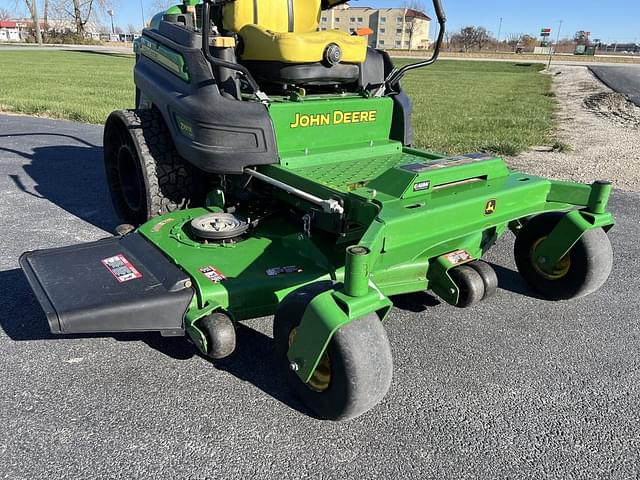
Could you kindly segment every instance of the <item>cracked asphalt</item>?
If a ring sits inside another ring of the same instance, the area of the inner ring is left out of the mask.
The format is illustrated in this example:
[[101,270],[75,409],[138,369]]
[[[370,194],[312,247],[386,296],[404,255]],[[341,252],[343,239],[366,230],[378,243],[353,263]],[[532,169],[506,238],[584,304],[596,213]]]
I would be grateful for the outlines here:
[[18,116],[0,116],[0,216],[1,222],[0,293],[0,479],[147,478],[214,479],[516,478],[637,478],[640,474],[640,329],[639,325],[640,261],[640,194],[616,191],[610,205],[619,223],[610,233],[616,259],[611,279],[600,292],[580,301],[556,303],[536,299],[518,278],[512,259],[513,238],[508,234],[490,254],[501,282],[497,296],[470,310],[461,310],[442,304],[427,293],[400,297],[386,325],[395,361],[394,383],[383,403],[366,415],[347,423],[324,423],[305,416],[303,407],[289,396],[271,361],[270,318],[251,321],[240,331],[239,348],[234,357],[215,364],[199,356],[184,339],[145,335],[54,337],[16,262],[23,250],[61,246],[101,238],[118,223],[110,205],[101,165],[101,127]]

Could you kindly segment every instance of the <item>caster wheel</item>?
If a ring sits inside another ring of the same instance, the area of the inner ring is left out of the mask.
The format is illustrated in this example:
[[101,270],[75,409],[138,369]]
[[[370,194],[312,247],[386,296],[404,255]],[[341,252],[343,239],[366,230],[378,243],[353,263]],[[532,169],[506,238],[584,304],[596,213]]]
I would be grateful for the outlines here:
[[115,230],[115,234],[118,236],[124,236],[128,234],[133,232],[135,229],[134,225],[128,224],[121,224],[117,226]]
[[227,315],[220,313],[214,313],[204,318],[198,322],[197,326],[204,334],[207,340],[207,356],[214,359],[221,359],[229,356],[234,352],[236,345],[236,330],[232,321]]
[[275,316],[274,323],[274,347],[277,365],[286,374],[288,383],[292,391],[312,412],[317,418],[338,421],[354,418],[371,409],[382,400],[390,387],[393,367],[390,346],[382,323],[375,313],[367,315],[353,321],[339,329],[333,337],[314,374],[308,383],[303,383],[295,372],[290,369],[287,353],[290,344],[295,337],[296,329],[309,302],[317,295],[332,288],[332,282],[319,282],[294,291],[283,300]]
[[543,271],[533,255],[536,248],[551,232],[563,217],[564,213],[555,212],[540,215],[533,218],[525,224],[516,238],[514,252],[516,265],[523,279],[535,290],[544,297],[551,300],[565,300],[583,297],[598,290],[607,280],[612,269],[613,257],[612,247],[605,231],[601,229],[588,230],[572,248],[568,254],[560,260],[551,273]]
[[484,285],[484,294],[482,300],[488,299],[492,296],[497,292],[498,284],[498,279],[494,269],[487,263],[480,260],[469,263],[468,266],[475,270],[482,278]]
[[456,267],[450,270],[449,274],[453,281],[459,289],[459,296],[458,301],[455,306],[462,308],[466,308],[474,305],[480,302],[485,297],[485,287],[483,279],[480,273],[467,264]]

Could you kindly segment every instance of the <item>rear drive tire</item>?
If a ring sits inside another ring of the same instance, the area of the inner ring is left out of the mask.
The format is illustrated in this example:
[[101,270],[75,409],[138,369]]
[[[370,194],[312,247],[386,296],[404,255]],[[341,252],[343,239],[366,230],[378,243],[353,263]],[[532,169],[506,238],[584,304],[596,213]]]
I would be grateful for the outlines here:
[[176,150],[169,132],[159,111],[154,109],[114,111],[107,119],[104,134],[104,157],[107,181],[115,209],[125,223],[138,226],[155,216],[190,207],[203,205],[205,193],[204,174],[181,157]]
[[301,288],[287,296],[280,305],[274,319],[274,346],[277,365],[285,373],[291,390],[314,414],[317,418],[336,421],[348,420],[363,414],[381,402],[390,387],[393,368],[390,346],[382,323],[376,314],[366,315],[349,323],[338,330],[332,339],[327,350],[309,383],[303,383],[296,373],[290,369],[287,354],[290,342],[309,302],[317,295],[334,287],[330,282],[322,282]]

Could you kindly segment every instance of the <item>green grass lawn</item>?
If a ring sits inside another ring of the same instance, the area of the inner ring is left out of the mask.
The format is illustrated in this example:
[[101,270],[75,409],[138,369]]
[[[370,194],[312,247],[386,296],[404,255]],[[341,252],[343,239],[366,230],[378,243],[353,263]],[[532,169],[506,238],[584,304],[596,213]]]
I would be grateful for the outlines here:
[[[512,63],[444,61],[430,67],[410,73],[403,82],[403,86],[414,102],[415,145],[437,151],[456,153],[485,150],[503,154],[514,154],[530,146],[552,142],[550,136],[554,126],[554,101],[550,93],[550,78],[539,73],[541,66],[519,66]],[[84,52],[36,51],[0,51],[0,110],[69,119],[88,123],[102,123],[112,110],[132,107],[134,103],[134,90],[132,78],[133,56]]]

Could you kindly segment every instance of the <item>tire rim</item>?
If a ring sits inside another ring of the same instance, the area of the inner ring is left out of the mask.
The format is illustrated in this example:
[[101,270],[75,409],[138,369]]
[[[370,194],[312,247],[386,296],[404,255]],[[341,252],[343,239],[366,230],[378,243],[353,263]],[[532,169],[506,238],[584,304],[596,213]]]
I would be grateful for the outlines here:
[[543,271],[534,256],[535,251],[542,242],[548,238],[546,236],[537,240],[533,245],[530,251],[530,256],[534,269],[539,275],[548,280],[558,280],[566,276],[570,270],[571,264],[570,254],[568,254],[561,258],[554,267],[551,273]]
[[141,210],[143,199],[142,195],[144,182],[134,154],[127,145],[122,145],[118,151],[117,155],[118,175],[122,196],[127,206],[131,211],[136,212]]
[[[322,356],[310,380],[306,383],[307,387],[314,391],[321,393],[328,389],[331,381],[331,365],[329,356],[327,351],[325,351]],[[297,332],[297,327],[291,330],[288,340],[289,347],[292,344]]]

